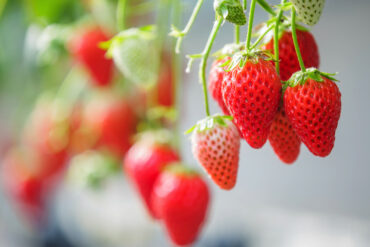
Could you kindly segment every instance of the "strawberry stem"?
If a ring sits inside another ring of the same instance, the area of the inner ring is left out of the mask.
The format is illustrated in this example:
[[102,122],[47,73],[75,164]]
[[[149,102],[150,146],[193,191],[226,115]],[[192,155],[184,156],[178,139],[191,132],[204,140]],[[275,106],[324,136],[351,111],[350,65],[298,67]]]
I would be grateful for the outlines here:
[[[279,37],[279,24],[280,24],[283,13],[283,11],[281,7],[276,18],[274,33],[274,55],[276,71],[279,76],[280,74],[279,57],[279,48],[278,43]],[[283,4],[287,1],[285,0],[281,0],[281,4]]]
[[235,43],[238,44],[239,44],[240,40],[240,27],[239,25],[235,25],[235,30],[233,31],[235,31],[234,35]]
[[262,33],[250,48],[251,49],[253,49],[258,45],[268,32],[270,32],[274,26],[270,26],[267,30],[265,30],[263,34]]
[[277,15],[276,14],[275,12],[265,0],[257,0],[258,4],[267,12],[273,16]]
[[302,57],[299,46],[297,38],[296,29],[296,11],[294,7],[295,6],[292,6],[291,13],[291,21],[292,37],[295,49],[298,59],[302,72],[305,72],[306,70]]
[[117,27],[118,31],[121,31],[125,29],[126,27],[126,17],[127,11],[126,13],[127,7],[127,0],[119,0],[117,6],[117,13],[116,11],[117,19]]
[[198,0],[198,1],[194,9],[193,10],[191,17],[189,19],[187,24],[183,30],[182,30],[177,38],[176,48],[175,49],[176,53],[180,53],[180,49],[184,36],[186,36],[190,30],[197,16],[202,5],[204,0]]
[[206,80],[206,70],[207,60],[214,41],[220,27],[224,19],[218,16],[215,22],[214,23],[211,33],[209,37],[205,48],[202,54],[202,59],[200,63],[199,72],[200,81],[202,82],[205,103],[206,115],[210,116],[208,101],[207,85]]
[[[176,43],[175,43],[173,39],[172,51],[171,49],[172,54],[172,58],[173,64],[172,68],[173,92],[174,97],[173,98],[173,103],[175,108],[178,112],[178,116],[181,116],[180,112],[181,106],[180,108],[181,101],[180,96],[181,84],[182,86],[181,68],[182,68],[180,56],[179,54],[175,52]],[[181,22],[182,14],[181,16],[182,11],[181,2],[180,0],[175,0],[173,6],[173,15],[172,17],[174,21],[174,24],[177,25]],[[180,138],[179,121],[179,117],[175,120],[174,133],[175,131],[175,143],[180,153]]]
[[250,8],[249,18],[248,23],[248,30],[247,34],[246,45],[245,47],[248,52],[250,49],[250,43],[252,35],[253,22],[255,9],[256,0],[252,0]]

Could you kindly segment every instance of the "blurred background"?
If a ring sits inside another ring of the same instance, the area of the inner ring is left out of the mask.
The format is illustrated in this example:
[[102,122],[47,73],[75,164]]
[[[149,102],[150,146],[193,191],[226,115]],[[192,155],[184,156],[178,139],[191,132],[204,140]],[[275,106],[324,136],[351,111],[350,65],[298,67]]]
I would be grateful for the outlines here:
[[[95,25],[106,28],[101,41],[107,40],[117,32],[114,22],[117,0],[23,0],[0,0],[0,151],[1,159],[0,246],[170,246],[158,224],[150,219],[136,194],[121,171],[122,155],[116,145],[126,145],[110,138],[106,142],[94,132],[97,127],[101,133],[105,125],[108,131],[119,127],[95,121],[112,112],[118,112],[131,117],[118,120],[130,125],[128,129],[141,119],[152,122],[145,109],[151,97],[161,98],[159,83],[172,69],[175,60],[170,58],[170,50],[165,51],[158,61],[161,69],[157,85],[148,90],[127,85],[116,67],[112,73],[112,84],[109,88],[102,86],[104,79],[91,83],[91,75],[82,65],[85,58],[80,58],[73,38],[81,33],[81,29]],[[327,72],[338,72],[339,86],[342,96],[342,111],[336,136],[336,143],[331,155],[323,159],[314,156],[302,145],[300,157],[292,166],[281,164],[268,143],[260,150],[251,149],[244,141],[241,146],[238,182],[233,191],[221,191],[208,180],[212,193],[211,211],[197,246],[316,247],[361,247],[370,245],[370,158],[367,152],[370,132],[366,127],[370,124],[370,86],[365,65],[370,54],[370,33],[368,29],[370,5],[369,0],[327,0],[320,22],[312,30],[320,50],[320,70]],[[190,74],[185,74],[185,54],[199,53],[203,48],[214,20],[212,1],[206,1],[193,28],[183,42],[181,78],[179,122],[180,142],[183,160],[198,167],[191,153],[189,138],[181,134],[204,116],[203,97],[195,65]],[[127,24],[133,26],[150,24],[156,20],[152,5],[136,1],[141,7]],[[214,44],[214,51],[233,41],[233,26],[225,22]],[[183,14],[181,28],[189,17],[195,1],[182,1]],[[268,15],[257,5],[254,23],[265,21]],[[42,185],[35,174],[44,166],[25,163],[45,164],[47,162],[55,164],[42,173]],[[167,99],[157,105],[168,107],[175,103]],[[55,142],[46,144],[44,135],[53,136]],[[211,109],[213,113],[220,111],[212,100]],[[172,38],[165,35],[165,42],[170,44]],[[54,127],[50,127],[50,118],[54,119]],[[84,163],[94,164],[86,168],[82,167]],[[87,120],[79,119],[80,111]],[[242,27],[242,38],[247,28]],[[65,134],[70,138],[66,145]],[[63,152],[68,145],[68,155]],[[134,113],[128,110],[135,106]],[[278,1],[269,1],[272,5]]]

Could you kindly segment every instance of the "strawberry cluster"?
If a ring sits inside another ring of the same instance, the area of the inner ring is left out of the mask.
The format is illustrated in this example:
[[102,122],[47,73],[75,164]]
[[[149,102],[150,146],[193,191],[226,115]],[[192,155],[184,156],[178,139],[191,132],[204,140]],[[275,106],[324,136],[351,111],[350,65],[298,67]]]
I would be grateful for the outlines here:
[[[208,117],[198,122],[189,132],[193,131],[192,138],[192,146],[194,156],[212,179],[220,188],[228,190],[235,186],[238,167],[240,138],[244,139],[252,148],[260,149],[268,139],[273,149],[282,162],[289,164],[293,163],[299,156],[301,143],[304,143],[312,154],[322,157],[328,156],[334,147],[335,135],[341,110],[341,94],[332,75],[318,70],[320,60],[318,47],[313,36],[305,27],[301,26],[296,31],[296,11],[301,21],[308,25],[317,24],[325,1],[311,1],[307,2],[296,0],[289,3],[282,1],[277,13],[264,4],[260,5],[275,17],[265,24],[265,29],[253,45],[250,45],[253,16],[250,16],[248,34],[245,47],[237,44],[227,45],[220,51],[215,54],[216,58],[212,65],[209,75],[208,89],[222,111],[226,116],[209,116],[206,101],[206,110]],[[215,5],[216,17],[235,23],[229,19],[236,16],[223,15],[216,11],[221,7]],[[261,44],[258,43],[274,28],[274,35]],[[228,7],[232,1],[219,1],[225,10],[231,11]],[[289,19],[282,14],[287,10],[291,10],[292,17]],[[251,13],[253,13],[256,1],[251,2]],[[202,76],[205,67],[200,66],[200,73]],[[205,79],[201,76],[201,80],[205,84]]]

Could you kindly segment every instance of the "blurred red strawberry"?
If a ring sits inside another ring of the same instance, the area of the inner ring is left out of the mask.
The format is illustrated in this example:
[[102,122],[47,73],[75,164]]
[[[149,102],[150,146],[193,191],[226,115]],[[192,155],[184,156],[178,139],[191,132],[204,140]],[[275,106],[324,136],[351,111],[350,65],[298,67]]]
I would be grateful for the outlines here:
[[114,69],[113,61],[105,57],[105,51],[98,46],[102,42],[109,40],[109,36],[102,30],[98,27],[92,27],[83,31],[71,40],[70,46],[69,48],[77,61],[84,65],[90,74],[92,78],[95,85],[100,86],[106,86],[110,84],[112,80]]
[[23,143],[34,152],[41,165],[41,169],[40,173],[44,176],[49,178],[59,174],[65,165],[67,158],[67,152],[70,130],[68,119],[58,118],[57,113],[52,106],[51,102],[46,100],[38,103],[33,111],[29,120],[25,126]]
[[133,145],[128,152],[124,160],[124,165],[125,171],[142,198],[149,212],[153,218],[157,218],[153,210],[151,203],[151,197],[154,183],[164,167],[173,162],[179,161],[179,157],[178,152],[167,143],[161,143],[156,140],[154,135],[150,133]]
[[42,191],[43,183],[42,178],[40,175],[40,167],[35,156],[29,150],[17,148],[14,148],[7,152],[2,162],[2,180],[6,191],[9,195],[32,220],[38,220],[42,212]]
[[85,111],[85,116],[86,126],[96,138],[98,147],[104,147],[119,157],[122,157],[130,147],[132,143],[132,137],[135,132],[137,123],[138,121],[137,116],[130,102],[126,99],[109,96],[104,97],[95,98],[95,99],[88,102]]

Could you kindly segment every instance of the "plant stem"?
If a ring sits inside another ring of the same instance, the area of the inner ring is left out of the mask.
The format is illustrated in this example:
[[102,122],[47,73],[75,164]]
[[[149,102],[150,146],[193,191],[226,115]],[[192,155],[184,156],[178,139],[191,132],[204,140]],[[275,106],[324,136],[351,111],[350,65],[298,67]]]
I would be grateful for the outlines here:
[[126,17],[127,11],[126,13],[127,7],[127,0],[119,0],[117,6],[117,13],[116,11],[117,19],[117,27],[118,31],[121,31],[125,29],[126,27]]
[[198,0],[198,1],[187,24],[183,30],[182,29],[181,34],[177,39],[176,47],[175,49],[176,53],[180,53],[180,49],[184,36],[186,36],[190,30],[197,16],[202,5],[204,0]]
[[217,19],[214,23],[211,33],[209,37],[205,48],[202,54],[202,58],[199,69],[199,76],[201,83],[202,81],[205,104],[206,115],[210,117],[210,114],[208,102],[207,83],[206,82],[206,70],[207,60],[214,41],[220,27],[223,21],[223,18],[219,17],[217,17]]
[[296,21],[295,23],[296,17],[296,11],[293,5],[291,12],[291,22],[292,36],[295,49],[297,56],[302,72],[304,72],[306,71],[300,50],[297,38],[296,29]]
[[[279,48],[278,44],[279,38],[279,28],[281,20],[283,14],[283,10],[281,9],[280,9],[276,18],[274,33],[274,52],[275,66],[277,74],[280,75],[279,57]],[[286,0],[281,0],[281,4],[285,3]]]
[[258,37],[258,38],[250,48],[251,49],[253,49],[258,45],[268,32],[272,30],[273,26],[270,26],[263,34]]
[[239,25],[235,25],[235,37],[234,35],[235,43],[238,44],[239,44],[240,40],[240,27]]
[[262,8],[273,16],[277,15],[276,14],[275,12],[265,0],[257,0],[258,3]]
[[244,12],[247,8],[247,0],[243,0],[243,5],[242,5]]
[[[179,118],[181,115],[181,94],[180,96],[182,82],[181,71],[182,66],[181,63],[180,55],[175,52],[176,43],[172,39],[172,49],[171,49],[173,65],[172,68],[173,92],[174,97],[173,100],[173,104],[175,108],[178,112],[177,113],[177,118],[174,124],[175,144],[180,151],[180,133],[179,122],[180,124]],[[182,15],[181,0],[173,0],[173,14],[172,16],[174,25],[178,25],[181,21]]]
[[250,44],[252,33],[253,22],[255,9],[256,0],[252,0],[250,8],[249,18],[248,23],[248,30],[247,34],[246,45],[245,47],[248,52],[250,49]]

